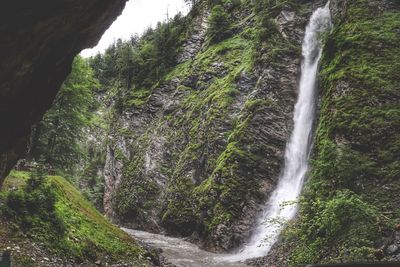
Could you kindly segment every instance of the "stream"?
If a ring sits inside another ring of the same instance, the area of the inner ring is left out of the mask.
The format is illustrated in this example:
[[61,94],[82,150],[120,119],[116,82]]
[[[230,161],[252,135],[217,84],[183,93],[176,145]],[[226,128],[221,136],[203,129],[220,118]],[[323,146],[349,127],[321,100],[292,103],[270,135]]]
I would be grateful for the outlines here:
[[162,248],[162,255],[167,258],[167,261],[179,267],[249,267],[246,264],[238,262],[227,262],[222,259],[220,254],[217,254],[205,251],[201,249],[196,245],[180,238],[176,238],[142,231],[124,228],[120,228],[136,239],[154,248]]

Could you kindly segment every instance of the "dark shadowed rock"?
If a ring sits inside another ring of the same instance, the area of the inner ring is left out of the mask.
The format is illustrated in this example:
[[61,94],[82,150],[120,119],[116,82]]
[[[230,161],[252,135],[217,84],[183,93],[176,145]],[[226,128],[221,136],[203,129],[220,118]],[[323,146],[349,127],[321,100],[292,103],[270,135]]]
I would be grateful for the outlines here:
[[0,184],[18,159],[26,151],[31,125],[35,123],[50,106],[60,86],[70,71],[73,58],[84,48],[94,46],[101,36],[111,23],[121,12],[127,0],[100,1],[92,0],[60,0],[12,1],[1,2],[0,9],[0,33],[1,37],[0,46],[0,123],[2,130],[0,134]]

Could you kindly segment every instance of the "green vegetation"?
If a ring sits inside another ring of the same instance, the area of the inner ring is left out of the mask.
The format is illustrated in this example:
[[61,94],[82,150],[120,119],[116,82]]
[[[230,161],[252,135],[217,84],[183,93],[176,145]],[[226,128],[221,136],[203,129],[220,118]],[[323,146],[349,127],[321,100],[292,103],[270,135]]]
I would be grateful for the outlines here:
[[295,230],[291,229],[286,234],[294,237],[296,246],[291,256],[292,264],[295,266],[300,263],[313,262],[324,262],[329,263],[346,262],[375,261],[380,252],[376,249],[383,240],[382,231],[388,231],[387,221],[379,213],[376,207],[361,199],[361,197],[349,190],[337,190],[334,195],[327,199],[318,198],[309,203],[302,200],[301,220],[299,228]]
[[[216,154],[209,153],[205,155],[205,148],[219,141],[214,128],[221,123],[231,121],[228,117],[233,103],[239,92],[235,84],[238,77],[242,72],[251,70],[253,46],[250,41],[239,35],[209,46],[207,50],[198,54],[191,66],[183,63],[183,69],[179,65],[168,77],[183,77],[213,70],[213,63],[220,61],[226,71],[226,76],[218,77],[211,81],[204,90],[198,91],[191,88],[181,88],[187,91],[187,95],[182,102],[183,108],[186,112],[179,118],[170,118],[170,122],[174,129],[181,129],[178,135],[174,134],[169,138],[169,143],[180,143],[181,135],[189,136],[188,142],[183,145],[175,160],[176,164],[170,176],[172,181],[167,191],[167,201],[161,213],[163,225],[171,232],[179,232],[186,235],[197,229],[204,229],[204,235],[208,235],[220,224],[229,224],[234,217],[226,214],[234,213],[236,217],[240,215],[237,202],[227,202],[240,195],[240,191],[234,192],[237,188],[242,186],[241,191],[254,192],[248,188],[256,187],[256,182],[252,183],[250,178],[246,184],[238,182],[239,175],[237,170],[243,167],[244,161],[238,166],[233,167],[228,162],[236,165],[235,161],[240,159],[231,156],[234,140],[224,149],[219,150]],[[194,181],[184,176],[189,166],[203,166],[202,172],[193,177]],[[226,172],[224,177],[218,177],[212,173],[220,172],[218,166],[224,164],[226,159]],[[236,127],[230,124],[230,129],[224,133],[227,138]],[[221,197],[225,199],[224,204],[221,204]],[[220,184],[220,178],[227,180]],[[183,226],[186,230],[182,233]],[[203,157],[207,157],[205,163]],[[234,184],[228,184],[230,180]],[[204,216],[205,211],[209,212]],[[201,217],[202,221],[197,220]]]
[[52,107],[45,115],[42,120],[34,127],[30,152],[26,159],[28,166],[40,162],[46,165],[50,173],[62,175],[75,184],[82,192],[98,209],[102,211],[102,201],[104,188],[103,179],[99,174],[105,162],[105,147],[102,143],[107,127],[103,104],[99,102],[100,85],[94,75],[93,71],[86,59],[77,56],[73,62],[72,71],[58,93]]
[[[122,164],[121,177],[113,193],[113,207],[118,220],[140,226],[158,219],[167,232],[187,236],[197,232],[204,241],[225,249],[235,245],[235,225],[246,217],[246,208],[263,202],[267,186],[272,186],[279,170],[284,141],[270,133],[285,135],[285,125],[277,123],[290,112],[289,104],[293,95],[283,86],[293,73],[287,65],[300,58],[300,48],[297,37],[284,36],[276,18],[284,10],[294,11],[298,14],[310,14],[310,1],[274,0],[234,1],[223,0],[219,1],[192,2],[199,8],[210,8],[206,38],[198,52],[185,62],[177,64],[177,56],[182,50],[183,45],[194,32],[195,10],[186,18],[178,17],[147,31],[141,38],[133,37],[128,41],[117,40],[106,52],[91,59],[90,63],[108,101],[112,103],[107,130],[110,137],[107,143],[116,162]],[[287,228],[284,238],[291,247],[289,260],[292,265],[307,263],[365,260],[379,260],[383,257],[380,248],[400,219],[396,195],[400,187],[399,140],[400,116],[398,108],[399,89],[399,12],[378,9],[376,1],[357,0],[347,3],[348,7],[336,18],[338,22],[330,36],[323,36],[326,40],[320,80],[322,99],[310,180],[305,189],[298,221]],[[90,179],[104,159],[101,154],[85,171]],[[89,192],[87,196],[101,195],[101,189]],[[261,128],[264,124],[274,124],[269,128]],[[295,25],[304,23],[296,18]],[[93,185],[99,181],[87,179]]]
[[146,220],[145,215],[147,210],[151,209],[155,203],[155,201],[159,188],[152,180],[142,178],[141,172],[137,173],[139,168],[138,163],[125,161],[123,169],[124,170],[123,177],[128,177],[131,179],[123,179],[121,183],[114,194],[115,203],[114,203],[115,211],[123,221],[128,221],[132,220],[145,222]]
[[296,247],[291,254],[291,265],[314,262],[371,261],[381,260],[384,256],[380,248],[385,241],[390,238],[396,224],[400,223],[400,215],[398,195],[400,168],[399,154],[400,136],[397,130],[400,126],[399,97],[400,80],[397,73],[400,66],[400,50],[398,45],[400,37],[396,32],[400,27],[400,12],[396,10],[380,10],[376,1],[357,0],[347,4],[346,11],[336,24],[332,34],[328,38],[322,62],[321,82],[322,88],[322,102],[316,142],[316,151],[312,164],[311,177],[302,200],[299,222],[288,232]]
[[29,240],[42,243],[44,247],[50,253],[66,260],[72,259],[73,261],[91,263],[100,260],[104,263],[128,262],[137,266],[148,266],[141,259],[145,253],[128,235],[110,223],[86,200],[80,194],[71,184],[61,177],[57,176],[44,176],[43,172],[36,172],[36,174],[14,172],[6,180],[8,186],[20,185],[16,191],[3,190],[1,197],[5,203],[1,208],[1,214],[11,222],[14,229],[24,234]]
[[[55,206],[56,197],[54,191],[52,191],[50,187],[44,184],[44,170],[39,168],[26,180],[26,185],[23,190],[12,191],[6,195],[5,204],[2,213],[3,215],[14,222],[17,227],[23,232],[27,232],[30,237],[35,236],[39,242],[47,241],[52,244],[58,243],[57,236],[64,235],[65,227],[56,213]],[[44,240],[48,237],[49,240]]]
[[178,15],[171,20],[165,23],[158,23],[155,29],[149,28],[141,37],[133,36],[127,41],[118,40],[106,50],[104,54],[99,54],[91,59],[90,64],[95,72],[95,76],[106,90],[116,90],[115,97],[120,109],[126,106],[140,106],[146,102],[146,98],[149,94],[148,90],[162,78],[176,63],[176,57],[180,47],[185,39],[188,24],[191,18]]
[[[155,73],[156,65],[151,65],[153,70],[140,74],[133,71],[143,65],[132,66],[133,72],[129,89],[118,71],[106,72],[101,68],[95,71],[104,88],[109,88],[115,103],[111,125],[111,132],[118,135],[117,140],[110,139],[115,159],[122,164],[122,176],[113,194],[113,207],[119,220],[146,228],[143,222],[159,220],[161,224],[169,233],[188,236],[195,232],[217,246],[226,246],[217,242],[227,236],[231,238],[235,233],[229,230],[245,219],[244,208],[254,202],[260,204],[263,200],[260,184],[269,182],[279,170],[279,159],[275,156],[266,160],[264,152],[283,148],[284,143],[279,141],[272,143],[260,139],[259,131],[265,121],[261,118],[270,113],[283,112],[277,108],[287,104],[285,99],[271,99],[266,93],[257,91],[257,79],[263,75],[257,70],[269,68],[274,72],[287,69],[287,64],[280,60],[300,57],[298,43],[283,37],[278,30],[274,19],[283,8],[294,9],[301,5],[293,5],[288,2],[273,5],[273,12],[263,13],[254,10],[251,1],[204,1],[198,7],[211,9],[205,40],[201,49],[188,60],[179,64],[171,60],[164,69]],[[137,40],[132,48],[133,53],[143,54],[152,47],[155,51],[163,48],[152,41],[163,33],[159,27]],[[193,34],[196,13],[191,13],[188,18],[181,19],[187,24],[178,30],[175,45],[170,47],[177,55],[183,44]],[[93,59],[92,66],[96,68],[98,60],[106,62],[128,62],[118,58],[131,53],[122,53],[124,42],[117,43],[104,54]],[[130,116],[135,113],[135,126],[119,119],[121,114]],[[146,63],[155,61],[155,54],[148,53]],[[130,155],[127,159],[122,152],[121,146],[130,151]],[[160,177],[168,181],[166,190],[160,183]],[[161,27],[175,29],[175,21]],[[164,109],[168,101],[175,102],[168,110]],[[153,159],[154,154],[160,153],[159,158]],[[156,163],[149,169],[151,160]],[[162,147],[155,149],[155,144]]]
[[211,9],[211,14],[208,21],[208,31],[207,33],[209,37],[212,42],[218,42],[229,36],[231,28],[230,25],[229,16],[222,5],[216,5]]
[[54,102],[52,107],[46,114],[40,123],[37,124],[34,133],[31,152],[31,156],[37,160],[43,161],[48,164],[53,168],[60,171],[72,173],[76,166],[81,160],[84,154],[82,147],[79,143],[84,133],[84,127],[89,124],[91,117],[91,109],[94,101],[93,96],[93,89],[98,86],[96,81],[93,77],[91,69],[84,59],[78,56],[74,61],[73,65],[72,72],[62,86]]

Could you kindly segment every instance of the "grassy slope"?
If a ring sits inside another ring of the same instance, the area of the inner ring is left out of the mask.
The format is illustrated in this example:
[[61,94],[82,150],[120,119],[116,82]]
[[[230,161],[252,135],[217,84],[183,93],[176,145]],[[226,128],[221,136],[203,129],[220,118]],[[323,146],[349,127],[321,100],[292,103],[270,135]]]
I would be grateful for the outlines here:
[[[72,185],[63,178],[58,176],[49,176],[46,181],[50,189],[55,192],[56,200],[55,205],[57,217],[61,220],[65,227],[64,234],[56,237],[51,236],[55,231],[41,231],[33,227],[29,229],[25,229],[23,233],[19,231],[20,227],[15,223],[2,219],[2,232],[0,232],[0,238],[3,242],[0,245],[0,250],[4,249],[12,244],[21,248],[21,253],[15,252],[15,258],[24,262],[19,265],[28,266],[36,266],[36,262],[29,258],[38,258],[46,256],[48,258],[58,258],[64,261],[75,262],[85,262],[86,265],[90,265],[99,260],[104,264],[128,263],[132,266],[150,266],[147,262],[143,260],[145,252],[135,241],[122,231],[113,225],[106,219],[85,199],[80,194]],[[23,187],[30,174],[26,172],[12,172],[10,176],[6,179],[1,195],[3,199],[10,189],[14,187],[20,188]],[[32,255],[31,246],[26,246],[27,243],[42,243],[40,255]],[[33,223],[34,227],[39,223]]]

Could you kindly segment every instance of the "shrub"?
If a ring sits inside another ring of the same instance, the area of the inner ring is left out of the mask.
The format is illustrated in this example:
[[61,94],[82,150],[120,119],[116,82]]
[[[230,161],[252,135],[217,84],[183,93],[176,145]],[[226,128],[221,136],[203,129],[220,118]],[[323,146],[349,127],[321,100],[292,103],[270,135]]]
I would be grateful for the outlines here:
[[367,203],[350,190],[341,190],[329,200],[318,199],[312,202],[303,202],[302,211],[301,213],[306,215],[300,221],[300,231],[294,231],[291,235],[295,237],[297,246],[294,252],[291,256],[291,264],[294,265],[318,261],[318,259],[324,258],[323,262],[337,262],[343,259],[345,262],[358,261],[367,261],[376,260],[374,253],[374,248],[380,236],[379,213],[377,208]]
[[56,195],[46,183],[43,168],[39,167],[37,169],[27,181],[26,187],[8,193],[5,200],[5,206],[2,212],[5,216],[13,222],[14,226],[18,228],[29,236],[35,237],[41,241],[47,241],[57,239],[57,236],[63,236],[65,231],[65,227],[61,219],[57,216],[55,207],[56,199]]

